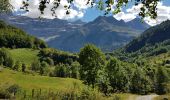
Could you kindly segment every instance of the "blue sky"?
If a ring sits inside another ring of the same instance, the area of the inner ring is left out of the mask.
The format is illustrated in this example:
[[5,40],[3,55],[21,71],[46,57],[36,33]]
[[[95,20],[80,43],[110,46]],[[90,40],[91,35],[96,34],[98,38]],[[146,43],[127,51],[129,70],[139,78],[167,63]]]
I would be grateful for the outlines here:
[[[85,13],[83,18],[82,16],[82,21],[88,22],[93,20],[99,16],[103,16],[103,12],[98,10],[94,8],[89,8],[85,11],[87,12]],[[170,0],[162,0],[164,6],[170,6]],[[129,3],[126,8],[125,6],[123,10],[124,11],[129,8],[133,6],[133,3]]]

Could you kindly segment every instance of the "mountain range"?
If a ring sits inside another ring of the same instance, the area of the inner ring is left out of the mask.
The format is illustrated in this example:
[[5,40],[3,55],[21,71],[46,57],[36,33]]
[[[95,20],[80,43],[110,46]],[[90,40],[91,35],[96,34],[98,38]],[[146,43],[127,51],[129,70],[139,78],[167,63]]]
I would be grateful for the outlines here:
[[138,36],[144,31],[150,27],[147,23],[143,22],[142,24],[141,19],[137,18],[133,20],[128,22],[124,22],[123,20],[117,20],[111,16],[100,16],[93,21],[87,23],[80,20],[78,20],[73,22],[59,19],[55,18],[56,19],[47,19],[31,18],[24,16],[16,16],[12,15],[0,14],[0,19],[4,20],[10,24],[11,24],[22,29],[27,32],[27,33],[42,39],[46,41],[49,46],[55,48],[66,51],[75,52],[79,51],[81,47],[83,47],[85,44],[90,43],[94,44],[102,49],[102,50],[107,51],[111,51],[125,45],[131,41],[133,39]]

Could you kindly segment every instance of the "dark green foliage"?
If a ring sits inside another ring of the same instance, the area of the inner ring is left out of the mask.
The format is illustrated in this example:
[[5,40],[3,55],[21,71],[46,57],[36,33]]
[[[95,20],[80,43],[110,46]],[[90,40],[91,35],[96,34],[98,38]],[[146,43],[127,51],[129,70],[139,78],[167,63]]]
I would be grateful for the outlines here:
[[0,60],[0,65],[3,65],[4,59],[1,55]]
[[7,60],[6,60],[4,65],[11,68],[14,66],[14,59],[13,61],[12,57],[8,57]]
[[153,45],[157,43],[160,43],[166,40],[170,39],[170,21],[168,20],[164,22],[159,25],[155,26],[151,28],[150,28],[143,33],[139,38],[135,39],[130,43],[126,46],[125,51],[128,52],[134,52],[139,50],[145,46],[149,45]]
[[[59,63],[68,64],[70,65],[72,62],[77,61],[78,57],[76,55],[69,53],[57,50],[50,48],[46,48],[41,50],[40,49],[39,55],[41,63],[43,61],[44,61],[48,63],[54,64],[53,63],[55,64],[53,65],[61,64]],[[50,60],[52,61],[49,61]]]
[[12,94],[14,94],[14,97],[19,90],[21,88],[16,84],[13,85],[11,85],[11,86],[7,88],[7,91]]
[[21,63],[18,61],[17,61],[14,66],[13,69],[14,70],[19,71],[19,70],[21,67]]
[[37,60],[35,60],[31,65],[31,70],[34,71],[39,71],[41,66],[39,61]]
[[165,89],[167,89],[166,85],[169,80],[169,76],[168,76],[167,72],[164,67],[160,66],[157,68],[156,79],[156,83],[155,90],[157,94],[164,94],[168,91]]
[[59,64],[61,65],[56,66],[53,73],[55,75],[53,76],[60,77],[66,77],[67,75],[66,66],[63,64]]
[[22,72],[26,72],[26,64],[22,64],[21,68],[22,66]]
[[3,29],[7,27],[7,25],[4,21],[0,20],[0,29]]
[[11,54],[9,53],[7,49],[3,48],[0,49],[1,65],[2,63],[4,66],[12,68],[14,64],[14,60],[11,58]]
[[130,84],[131,82],[130,87],[130,91],[133,93],[142,94],[146,94],[150,92],[151,90],[152,85],[151,81],[146,74],[142,69],[143,68],[136,68],[133,74],[131,75],[133,75]]
[[87,45],[83,48],[81,50],[79,56],[79,62],[82,66],[81,65],[80,72],[81,78],[86,84],[91,85],[92,85],[93,89],[95,85],[95,84],[99,82],[100,78],[100,77],[102,74],[102,72],[105,66],[105,57],[103,53],[101,52],[102,51],[93,45],[89,44]]
[[53,66],[54,64],[54,63],[53,59],[52,59],[48,57],[45,59],[45,63],[46,61],[49,65]]
[[121,64],[122,63],[115,58],[111,58],[111,59],[108,63],[106,68],[107,78],[109,79],[110,85],[112,88],[112,92],[128,92],[129,86],[129,79],[127,71],[125,70]]
[[12,8],[11,3],[10,5],[10,0],[1,0],[0,3],[0,13],[3,13],[6,12],[4,13],[11,12]]
[[115,56],[121,60],[125,61],[130,62],[132,63],[141,61],[141,59],[146,59],[146,57],[156,56],[164,53],[168,53],[170,50],[170,21],[168,20],[159,25],[152,27],[145,31],[142,35],[135,39],[123,48],[117,50],[113,53],[108,54],[113,56]]
[[167,53],[168,51],[168,49],[166,48],[159,48],[157,49],[150,53],[152,54],[149,55],[154,56],[164,53]]
[[10,93],[4,90],[1,90],[0,88],[0,98],[3,99],[9,99],[10,97]]
[[49,65],[45,62],[42,62],[40,68],[40,75],[47,75],[49,71],[48,69]]
[[12,26],[6,24],[2,21],[0,21],[0,47],[15,48],[37,48],[35,49],[41,48],[45,48],[48,46],[43,41],[36,38],[32,36],[28,35],[23,31],[19,29]]
[[74,78],[79,79],[79,75],[80,77],[79,73],[80,65],[78,62],[73,62],[71,65],[71,69],[70,67],[71,71],[71,77]]

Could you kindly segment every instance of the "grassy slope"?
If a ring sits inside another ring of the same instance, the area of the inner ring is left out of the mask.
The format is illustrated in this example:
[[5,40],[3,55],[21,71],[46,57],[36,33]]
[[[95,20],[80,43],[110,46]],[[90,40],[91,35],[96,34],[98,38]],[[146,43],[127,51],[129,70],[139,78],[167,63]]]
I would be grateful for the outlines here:
[[38,50],[26,49],[11,49],[9,50],[12,55],[12,57],[16,60],[14,61],[19,61],[24,63],[28,65],[30,65],[34,60],[38,59],[38,55],[37,57],[39,51]]
[[80,86],[82,87],[84,86],[81,81],[75,79],[67,78],[63,78],[51,77],[35,75],[28,74],[24,74],[21,72],[17,72],[7,69],[4,68],[0,73],[0,85],[3,86],[1,85],[12,84],[17,84],[21,87],[26,90],[37,89],[45,89],[50,90],[48,89],[57,90],[67,90],[69,88],[73,87],[73,84],[76,83]]

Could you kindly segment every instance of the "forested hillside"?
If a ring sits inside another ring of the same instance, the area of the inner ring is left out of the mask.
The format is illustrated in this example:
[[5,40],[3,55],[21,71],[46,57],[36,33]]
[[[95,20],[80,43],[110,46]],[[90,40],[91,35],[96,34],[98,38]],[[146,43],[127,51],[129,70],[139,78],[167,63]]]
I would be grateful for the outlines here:
[[135,39],[126,46],[125,51],[126,52],[135,52],[143,48],[143,47],[152,46],[156,44],[158,44],[162,42],[165,42],[167,39],[167,42],[170,38],[170,21],[168,20],[164,22],[159,25],[155,26],[151,28],[150,28],[143,33],[139,38]]
[[0,21],[0,47],[13,48],[38,48],[36,49],[41,48],[46,48],[47,46],[45,42],[39,39],[34,37],[27,34],[23,31],[20,29],[16,28],[13,26],[9,25],[2,21]]
[[128,44],[124,47],[120,49],[116,50],[114,54],[118,56],[117,57],[123,60],[128,61],[134,62],[134,60],[142,59],[146,59],[148,57],[157,57],[158,55],[165,54],[170,52],[170,21],[168,20],[159,25],[149,28],[149,29],[142,33],[142,35],[137,38],[133,40]]

